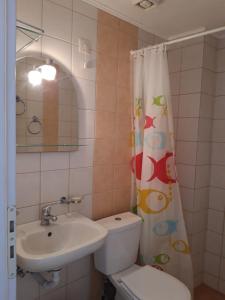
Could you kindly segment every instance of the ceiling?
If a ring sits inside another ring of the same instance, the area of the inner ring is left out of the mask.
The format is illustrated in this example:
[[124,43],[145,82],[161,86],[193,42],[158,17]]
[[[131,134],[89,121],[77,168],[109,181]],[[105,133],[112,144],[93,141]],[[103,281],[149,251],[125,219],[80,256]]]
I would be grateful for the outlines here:
[[141,28],[167,39],[179,35],[198,30],[200,28],[205,27],[206,30],[225,25],[225,0],[162,0],[162,3],[158,6],[147,10],[143,10],[133,5],[131,0],[84,0],[87,2],[110,13],[130,22],[140,27]]

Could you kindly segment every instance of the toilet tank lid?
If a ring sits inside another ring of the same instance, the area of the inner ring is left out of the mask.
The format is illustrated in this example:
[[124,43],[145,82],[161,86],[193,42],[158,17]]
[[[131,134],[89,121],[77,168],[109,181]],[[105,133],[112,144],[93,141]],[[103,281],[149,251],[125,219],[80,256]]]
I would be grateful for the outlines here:
[[123,213],[115,215],[98,220],[97,222],[104,227],[110,232],[111,231],[120,231],[129,229],[136,226],[139,223],[141,223],[141,218],[138,216],[130,212],[127,212]]

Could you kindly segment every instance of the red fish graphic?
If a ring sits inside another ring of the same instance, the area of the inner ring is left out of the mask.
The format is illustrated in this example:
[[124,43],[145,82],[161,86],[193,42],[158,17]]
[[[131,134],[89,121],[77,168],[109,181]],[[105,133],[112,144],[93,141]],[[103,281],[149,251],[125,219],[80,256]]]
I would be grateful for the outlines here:
[[147,181],[151,181],[156,178],[157,178],[162,182],[166,184],[176,183],[176,179],[171,178],[168,173],[167,170],[167,160],[174,155],[172,154],[174,153],[168,152],[158,161],[157,161],[153,158],[149,156],[147,157],[150,159],[154,166],[154,170],[153,174],[149,180]]
[[154,116],[153,118],[149,116],[145,116],[145,124],[144,129],[151,128],[151,127],[155,128],[154,122],[155,118]]

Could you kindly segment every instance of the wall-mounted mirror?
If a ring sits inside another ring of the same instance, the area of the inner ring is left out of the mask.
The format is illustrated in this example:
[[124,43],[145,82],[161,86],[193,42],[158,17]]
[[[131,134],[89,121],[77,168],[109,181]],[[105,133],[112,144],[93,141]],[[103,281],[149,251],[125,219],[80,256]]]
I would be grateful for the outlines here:
[[61,151],[73,151],[77,149],[77,140],[78,122],[76,96],[74,87],[72,74],[57,62],[47,57],[23,57],[16,62],[16,110],[17,132],[16,140],[17,146],[17,152],[38,152]]

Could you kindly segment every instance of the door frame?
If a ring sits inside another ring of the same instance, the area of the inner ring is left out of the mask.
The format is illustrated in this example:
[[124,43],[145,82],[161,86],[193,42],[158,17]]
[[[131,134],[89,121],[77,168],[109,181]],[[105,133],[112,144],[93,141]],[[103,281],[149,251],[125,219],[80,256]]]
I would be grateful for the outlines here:
[[15,0],[0,0],[0,299],[9,300],[16,300],[16,266],[13,267],[13,276],[9,274],[8,245],[8,210],[10,207],[15,209],[16,201],[15,185],[16,171],[16,121],[15,104],[16,106],[15,95],[15,77],[16,37],[16,4]]

